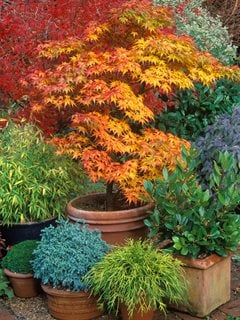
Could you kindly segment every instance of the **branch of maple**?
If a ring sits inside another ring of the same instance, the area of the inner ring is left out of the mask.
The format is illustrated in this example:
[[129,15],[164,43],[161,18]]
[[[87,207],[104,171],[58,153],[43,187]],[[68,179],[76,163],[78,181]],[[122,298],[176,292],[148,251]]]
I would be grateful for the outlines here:
[[141,95],[146,92],[145,89],[146,89],[146,85],[144,81],[143,83],[141,83],[139,87],[138,94]]
[[113,202],[113,181],[111,182],[107,182],[106,193],[106,204],[107,210],[113,210],[114,203]]

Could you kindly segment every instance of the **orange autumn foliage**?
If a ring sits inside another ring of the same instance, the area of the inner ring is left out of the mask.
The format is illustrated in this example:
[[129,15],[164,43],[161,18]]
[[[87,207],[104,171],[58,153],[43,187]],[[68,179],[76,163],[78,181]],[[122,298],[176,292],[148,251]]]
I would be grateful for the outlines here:
[[53,143],[57,145],[59,152],[71,154],[73,158],[81,160],[92,181],[105,180],[108,184],[115,183],[129,202],[138,202],[140,194],[144,194],[143,179],[151,180],[162,175],[162,171],[165,166],[170,170],[174,169],[176,162],[180,158],[182,145],[189,147],[190,143],[171,134],[166,134],[153,128],[154,114],[150,106],[151,101],[148,97],[148,93],[156,95],[160,91],[167,94],[177,88],[192,88],[195,81],[200,81],[207,86],[217,79],[225,77],[231,79],[240,80],[240,71],[234,67],[225,67],[209,54],[198,51],[189,37],[175,35],[171,14],[166,7],[152,6],[150,2],[145,0],[132,0],[125,2],[117,8],[112,9],[106,22],[91,22],[80,39],[73,38],[62,41],[50,41],[39,48],[42,59],[51,59],[51,69],[45,72],[36,72],[31,75],[31,83],[38,91],[38,99],[33,100],[33,110],[39,110],[57,108],[61,110],[70,109],[76,110],[72,118],[71,132],[64,136],[53,139]]

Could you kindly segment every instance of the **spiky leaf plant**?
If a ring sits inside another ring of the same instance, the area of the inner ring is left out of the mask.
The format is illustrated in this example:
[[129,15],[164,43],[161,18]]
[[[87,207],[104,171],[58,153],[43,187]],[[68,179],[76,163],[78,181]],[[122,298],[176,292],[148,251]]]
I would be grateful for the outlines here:
[[161,251],[154,248],[152,243],[136,241],[129,239],[124,246],[116,247],[89,271],[85,278],[86,283],[92,290],[93,294],[98,295],[101,307],[105,304],[108,309],[117,311],[120,303],[126,304],[130,318],[137,307],[143,313],[149,310],[158,308],[164,311],[166,307],[165,301],[178,302],[182,301],[185,295],[186,283],[184,279],[184,274],[179,261],[174,259],[171,255],[162,253]]

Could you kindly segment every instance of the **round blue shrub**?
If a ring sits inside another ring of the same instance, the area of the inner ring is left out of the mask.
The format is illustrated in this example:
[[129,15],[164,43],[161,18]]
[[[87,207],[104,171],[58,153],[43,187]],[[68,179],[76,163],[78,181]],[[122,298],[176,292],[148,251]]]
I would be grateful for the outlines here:
[[105,241],[101,239],[101,233],[97,230],[89,230],[85,224],[73,224],[66,220],[60,219],[58,223],[57,227],[50,226],[42,231],[42,237],[37,247],[33,253],[34,260],[32,262],[33,270],[35,278],[41,279],[42,283],[51,285],[55,288],[66,289],[72,291],[79,291],[87,289],[85,284],[83,283],[82,278],[90,269],[96,263],[103,259],[104,255],[110,250],[110,246]]

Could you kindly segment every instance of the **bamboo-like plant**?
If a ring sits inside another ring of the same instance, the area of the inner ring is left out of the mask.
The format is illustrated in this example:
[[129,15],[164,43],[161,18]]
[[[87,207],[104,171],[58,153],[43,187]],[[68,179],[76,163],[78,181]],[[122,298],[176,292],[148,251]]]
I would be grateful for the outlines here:
[[36,127],[29,124],[21,125],[10,123],[0,134],[0,216],[1,224],[6,225],[10,225],[14,223],[33,222],[38,222],[64,214],[64,208],[66,203],[72,196],[72,192],[75,194],[81,192],[83,186],[79,181],[84,175],[80,168],[68,157],[56,155],[56,150],[50,145],[45,143],[40,131]]

